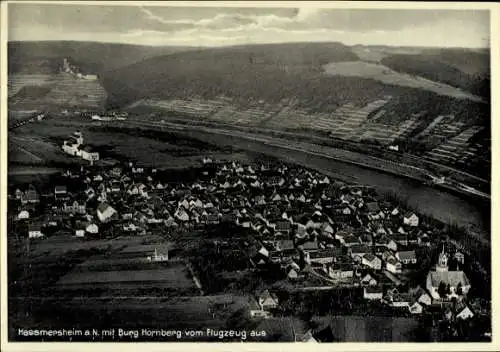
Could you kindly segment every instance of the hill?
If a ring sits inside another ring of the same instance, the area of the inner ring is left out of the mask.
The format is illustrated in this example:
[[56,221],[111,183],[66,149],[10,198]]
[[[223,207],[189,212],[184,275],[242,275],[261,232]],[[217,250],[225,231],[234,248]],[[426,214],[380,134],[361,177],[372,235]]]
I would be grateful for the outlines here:
[[263,99],[273,102],[308,91],[303,89],[322,71],[321,66],[332,61],[341,61],[358,60],[357,56],[347,47],[338,43],[294,43],[285,44],[237,46],[193,51],[152,58],[108,73],[103,78],[103,84],[109,92],[110,103],[120,106],[144,97],[166,98],[175,96],[180,97],[198,96],[208,98],[224,95],[244,101],[254,99]]
[[462,49],[444,49],[442,50],[429,50],[425,52],[417,54],[396,54],[383,58],[380,62],[384,65],[396,71],[408,74],[420,76],[430,80],[440,82],[489,99],[490,93],[490,74],[489,52],[479,52],[469,51]]
[[192,50],[192,47],[158,47],[134,45],[90,42],[62,41],[36,41],[31,42],[8,42],[8,70],[9,74],[48,74],[57,73],[62,61],[62,58],[66,57],[81,67],[83,71],[100,74],[107,71],[127,66],[145,59],[161,55],[166,55],[181,51]]

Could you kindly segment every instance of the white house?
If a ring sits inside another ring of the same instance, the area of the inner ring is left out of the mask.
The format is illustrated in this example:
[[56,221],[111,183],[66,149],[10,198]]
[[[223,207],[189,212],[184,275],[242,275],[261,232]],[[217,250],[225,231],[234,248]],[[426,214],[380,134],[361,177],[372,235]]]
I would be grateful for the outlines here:
[[40,225],[33,225],[29,227],[29,229],[28,234],[29,238],[39,238],[44,236]]
[[90,223],[86,228],[86,232],[87,232],[91,234],[97,234],[98,232],[98,226],[96,224],[92,223]]
[[361,283],[362,285],[371,286],[376,286],[378,282],[377,281],[373,276],[368,273],[361,279]]
[[260,306],[262,310],[274,309],[278,307],[279,303],[277,296],[266,289],[263,293],[258,296],[259,307]]
[[386,269],[390,272],[396,274],[398,274],[402,272],[402,264],[398,261],[392,258],[391,258],[386,261]]
[[92,162],[99,160],[99,153],[92,150],[93,149],[89,146],[85,146],[79,150],[79,154],[82,159]]
[[382,262],[381,259],[370,253],[367,253],[362,256],[362,264],[367,266],[375,270],[381,270],[382,266]]
[[84,237],[85,235],[85,229],[83,228],[77,228],[75,231],[75,236],[78,237]]
[[409,264],[415,264],[417,263],[417,259],[416,254],[414,250],[410,250],[412,251],[400,251],[396,252],[395,256],[401,263],[406,265]]
[[415,314],[421,314],[423,311],[423,307],[421,303],[417,301],[414,301],[414,302],[410,304],[409,309],[410,313]]
[[71,141],[64,141],[62,148],[62,150],[66,153],[70,155],[75,156],[79,154],[79,144]]
[[20,220],[29,219],[30,215],[28,211],[24,210],[22,210],[22,212],[21,210],[17,216],[17,220]]
[[474,315],[474,314],[470,308],[466,305],[461,309],[460,309],[456,315],[456,318],[459,319],[468,319],[473,317]]
[[175,212],[174,216],[181,221],[185,221],[183,222],[189,221],[190,218],[189,215],[183,208],[179,207],[177,211]]
[[418,216],[414,213],[413,212],[409,212],[405,214],[403,220],[404,224],[409,226],[416,227],[419,225],[419,220]]
[[108,204],[106,203],[102,203],[98,206],[97,211],[97,213],[98,217],[101,222],[106,222],[110,220],[116,213],[117,215],[117,211]]

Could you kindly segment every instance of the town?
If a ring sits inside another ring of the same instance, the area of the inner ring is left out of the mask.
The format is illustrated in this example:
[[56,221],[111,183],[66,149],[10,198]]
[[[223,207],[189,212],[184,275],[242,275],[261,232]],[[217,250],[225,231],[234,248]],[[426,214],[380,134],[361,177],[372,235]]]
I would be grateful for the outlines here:
[[[221,278],[226,293],[236,290],[251,290],[254,301],[246,313],[253,320],[307,313],[315,315],[341,313],[344,308],[389,316],[432,316],[437,330],[451,339],[464,332],[471,323],[490,314],[489,302],[476,293],[467,273],[471,258],[443,236],[443,230],[437,228],[424,217],[392,199],[380,195],[370,186],[340,182],[314,171],[274,160],[261,160],[249,163],[235,162],[220,162],[204,156],[199,167],[181,177],[131,161],[112,165],[105,164],[84,141],[82,133],[77,131],[61,145],[65,152],[88,161],[88,165],[68,169],[40,189],[31,184],[23,185],[9,191],[9,229],[32,245],[63,233],[73,235],[75,242],[113,239],[123,235],[141,238],[153,235],[161,236],[169,245],[150,245],[143,262],[175,262],[179,247],[187,250],[195,232],[204,239],[191,249],[199,259],[186,264],[201,295],[217,291],[215,278]],[[341,301],[344,293],[349,292],[348,299],[338,304],[329,303],[329,313],[319,305],[313,307],[293,306],[293,296],[312,293],[328,294],[330,302]],[[295,334],[295,341],[329,341],[312,328],[304,334]],[[104,285],[122,281],[101,278],[98,273],[88,283]],[[251,272],[252,283],[244,287],[240,279]],[[487,337],[490,332],[487,327],[477,333]],[[74,282],[74,276],[62,279],[63,283]]]

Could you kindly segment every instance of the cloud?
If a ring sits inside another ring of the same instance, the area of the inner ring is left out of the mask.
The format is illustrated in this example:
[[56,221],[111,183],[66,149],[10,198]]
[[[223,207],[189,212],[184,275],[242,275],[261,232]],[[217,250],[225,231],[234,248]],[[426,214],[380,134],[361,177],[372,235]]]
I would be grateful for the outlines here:
[[17,40],[87,40],[158,45],[180,45],[211,46],[256,43],[271,43],[301,41],[340,41],[346,44],[457,46],[485,46],[485,38],[489,38],[489,16],[487,11],[453,10],[398,10],[302,8],[240,8],[206,7],[142,6],[34,5],[16,5],[9,5],[9,39]]

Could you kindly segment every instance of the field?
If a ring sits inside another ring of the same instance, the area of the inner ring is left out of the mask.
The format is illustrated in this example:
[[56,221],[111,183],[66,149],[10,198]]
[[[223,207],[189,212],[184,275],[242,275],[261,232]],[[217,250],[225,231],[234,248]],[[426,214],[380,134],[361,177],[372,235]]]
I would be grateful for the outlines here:
[[348,62],[330,63],[324,66],[326,75],[335,75],[351,77],[371,78],[386,84],[401,86],[406,87],[424,89],[438,94],[460,99],[471,99],[469,100],[480,102],[481,98],[446,84],[433,81],[420,76],[412,75],[395,71],[381,64],[357,61]]
[[[22,126],[18,128],[11,138],[21,146],[33,155],[28,154],[14,145],[10,157],[11,162],[28,163],[34,160],[38,163],[63,162],[83,162],[78,158],[69,157],[61,151],[60,146],[63,140],[76,130],[80,130],[83,134],[85,143],[90,145],[99,152],[101,159],[109,157],[120,160],[132,160],[143,166],[154,166],[161,169],[179,169],[200,166],[203,156],[209,156],[215,160],[223,161],[232,160],[247,160],[247,156],[242,153],[233,151],[231,147],[222,148],[212,146],[211,144],[167,133],[155,133],[134,129],[109,126],[104,127],[95,122],[85,121],[63,121],[52,119]],[[27,138],[35,144],[23,143]],[[42,154],[40,150],[46,151]]]
[[152,268],[149,270],[131,270],[109,271],[87,271],[77,270],[63,277],[58,281],[57,285],[65,287],[71,286],[82,287],[95,287],[103,285],[108,289],[113,288],[121,289],[138,287],[145,288],[145,287],[186,289],[191,287],[194,283],[187,276],[187,271],[181,267],[156,268]]
[[9,134],[9,150],[8,148],[9,163],[22,164],[29,164],[27,165],[38,164],[43,165],[53,163],[65,163],[65,164],[78,161],[78,159],[71,158],[67,155],[63,153],[61,149],[56,145],[35,134],[20,134],[15,132]]

